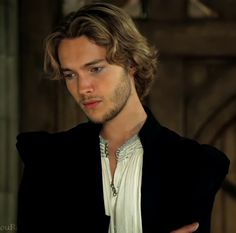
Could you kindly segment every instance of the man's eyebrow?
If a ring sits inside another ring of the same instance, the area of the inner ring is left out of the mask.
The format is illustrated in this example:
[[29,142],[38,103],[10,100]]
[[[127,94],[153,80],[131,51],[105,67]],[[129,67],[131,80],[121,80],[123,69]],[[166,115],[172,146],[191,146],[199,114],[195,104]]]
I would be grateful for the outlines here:
[[[82,67],[86,67],[85,68],[90,66],[93,65],[106,61],[106,59],[96,59],[91,61],[87,63],[86,62],[83,66],[82,64]],[[64,68],[62,67],[59,69],[63,72],[69,71],[73,71],[72,70],[68,68]]]
[[106,61],[105,59],[96,59],[83,65],[83,67],[87,67],[93,65],[98,64],[98,63]]
[[61,68],[63,67],[60,68],[61,72],[71,71],[73,71],[67,68]]

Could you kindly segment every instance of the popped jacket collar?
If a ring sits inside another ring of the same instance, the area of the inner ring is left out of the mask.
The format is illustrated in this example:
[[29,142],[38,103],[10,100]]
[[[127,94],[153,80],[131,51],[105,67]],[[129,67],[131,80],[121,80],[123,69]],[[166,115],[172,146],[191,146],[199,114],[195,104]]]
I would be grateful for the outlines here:
[[[142,143],[147,144],[151,143],[150,138],[155,138],[155,140],[160,137],[160,134],[162,126],[159,123],[155,118],[153,114],[149,108],[145,106],[143,106],[145,111],[147,115],[147,118],[139,133]],[[95,124],[89,121],[89,123],[92,127],[94,130],[95,136],[99,136],[100,132],[102,128],[102,124]]]

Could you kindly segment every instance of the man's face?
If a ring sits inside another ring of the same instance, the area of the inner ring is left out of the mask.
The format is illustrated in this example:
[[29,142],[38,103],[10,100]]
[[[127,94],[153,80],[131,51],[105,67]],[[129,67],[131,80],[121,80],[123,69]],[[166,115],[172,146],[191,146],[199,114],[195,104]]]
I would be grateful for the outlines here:
[[123,67],[113,64],[109,64],[106,60],[106,48],[97,45],[84,36],[71,39],[65,39],[61,41],[58,50],[58,54],[62,73],[65,79],[68,90],[90,120],[96,123],[103,123],[112,119],[118,115],[120,111],[124,108],[131,94],[131,77]]

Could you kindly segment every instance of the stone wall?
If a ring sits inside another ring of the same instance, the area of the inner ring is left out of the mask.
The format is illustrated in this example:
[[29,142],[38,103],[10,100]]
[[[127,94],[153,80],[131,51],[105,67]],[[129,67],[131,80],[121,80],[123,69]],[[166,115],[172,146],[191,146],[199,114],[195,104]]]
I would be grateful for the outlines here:
[[15,147],[15,140],[18,129],[19,120],[18,115],[19,106],[18,105],[18,78],[19,80],[18,71],[18,6],[16,0],[10,0],[8,1],[0,1],[0,76],[0,231],[4,233],[10,231],[15,233],[16,221],[16,198],[18,183],[18,158]]

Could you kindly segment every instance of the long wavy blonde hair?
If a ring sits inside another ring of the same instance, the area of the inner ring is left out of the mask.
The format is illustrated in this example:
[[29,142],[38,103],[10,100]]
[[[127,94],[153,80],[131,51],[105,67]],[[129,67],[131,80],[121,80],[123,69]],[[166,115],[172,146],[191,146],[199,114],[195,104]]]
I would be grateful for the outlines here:
[[58,46],[63,39],[70,38],[75,38],[83,35],[96,43],[97,45],[105,47],[107,51],[106,59],[111,64],[115,64],[120,65],[126,68],[131,65],[135,67],[135,84],[138,95],[141,101],[149,92],[155,76],[157,63],[157,54],[156,49],[148,45],[146,38],[141,35],[131,17],[121,9],[111,4],[105,3],[93,3],[84,6],[77,11],[69,14],[63,19],[61,24],[46,38],[45,45],[45,49],[44,70],[49,74],[52,79],[61,79],[61,72],[58,57]]

